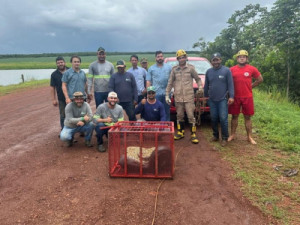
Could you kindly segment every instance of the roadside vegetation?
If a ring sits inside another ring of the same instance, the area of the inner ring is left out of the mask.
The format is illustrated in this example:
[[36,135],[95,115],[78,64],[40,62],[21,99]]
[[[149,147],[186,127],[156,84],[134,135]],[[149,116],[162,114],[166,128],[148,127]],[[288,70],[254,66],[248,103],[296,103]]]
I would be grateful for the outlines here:
[[[226,148],[220,148],[218,143],[214,144],[216,149],[220,150],[221,154],[225,160],[230,163],[235,172],[234,177],[241,181],[242,190],[247,197],[251,202],[262,210],[266,215],[271,216],[277,220],[279,224],[292,225],[300,224],[300,170],[300,141],[298,132],[300,125],[300,107],[289,102],[280,93],[275,91],[267,93],[262,91],[254,90],[255,102],[255,114],[252,119],[254,136],[258,143],[258,146],[252,146],[246,141],[246,137],[243,118],[240,119],[237,133],[240,135],[237,140],[230,142]],[[299,170],[297,175],[289,177],[285,176],[284,172],[291,169]],[[211,129],[205,129],[204,132],[208,140],[211,135]]]
[[45,79],[41,80],[33,80],[26,82],[18,84],[9,85],[5,86],[1,86],[0,84],[0,96],[5,96],[3,95],[11,94],[16,92],[25,91],[29,89],[32,89],[44,86],[50,85],[50,80],[48,79]]

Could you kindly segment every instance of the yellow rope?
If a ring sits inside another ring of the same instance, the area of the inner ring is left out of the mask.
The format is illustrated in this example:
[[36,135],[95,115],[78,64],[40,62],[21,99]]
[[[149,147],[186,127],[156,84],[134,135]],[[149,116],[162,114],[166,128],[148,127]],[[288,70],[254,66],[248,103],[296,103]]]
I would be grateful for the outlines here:
[[[154,225],[155,221],[157,207],[158,197],[159,190],[161,186],[166,179],[163,179],[159,184],[157,188],[155,200],[154,211],[153,216],[152,225]],[[175,173],[176,165],[177,158],[179,154],[184,148],[181,147],[177,154],[176,155],[174,165],[175,163],[174,169],[174,171]]]

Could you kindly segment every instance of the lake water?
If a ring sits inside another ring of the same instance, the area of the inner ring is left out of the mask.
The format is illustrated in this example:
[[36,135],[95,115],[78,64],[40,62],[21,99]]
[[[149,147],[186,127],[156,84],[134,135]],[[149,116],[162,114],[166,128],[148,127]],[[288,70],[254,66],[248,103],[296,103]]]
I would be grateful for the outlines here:
[[[25,69],[23,70],[0,70],[0,85],[4,86],[7,85],[14,84],[18,84],[22,82],[21,76],[23,73],[25,82],[33,79],[38,80],[46,79],[50,79],[52,72],[56,71],[54,70],[56,69]],[[83,69],[87,74],[88,70],[89,69]]]

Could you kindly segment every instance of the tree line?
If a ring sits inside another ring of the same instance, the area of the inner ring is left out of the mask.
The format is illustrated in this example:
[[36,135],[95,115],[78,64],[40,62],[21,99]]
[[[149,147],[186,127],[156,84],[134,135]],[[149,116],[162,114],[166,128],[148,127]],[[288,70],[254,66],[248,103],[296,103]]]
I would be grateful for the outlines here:
[[258,4],[249,4],[244,9],[236,11],[227,21],[228,27],[222,30],[213,42],[206,42],[204,38],[200,37],[198,42],[194,43],[193,48],[199,49],[202,56],[208,57],[215,52],[221,52],[226,66],[233,66],[235,63],[235,55],[240,49],[244,49],[248,51],[250,55],[249,60],[252,65],[258,67],[264,78],[264,83],[259,87],[269,91],[277,91],[287,97],[290,101],[295,102],[300,105],[300,0],[277,0],[274,4],[270,11]]

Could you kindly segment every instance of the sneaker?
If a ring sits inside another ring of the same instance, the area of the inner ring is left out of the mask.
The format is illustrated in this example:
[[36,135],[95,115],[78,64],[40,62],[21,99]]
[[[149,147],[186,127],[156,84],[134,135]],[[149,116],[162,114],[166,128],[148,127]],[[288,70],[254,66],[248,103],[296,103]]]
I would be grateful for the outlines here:
[[224,147],[227,145],[227,141],[226,140],[222,140],[221,142],[221,146]]
[[66,145],[67,147],[71,147],[73,144],[73,139],[69,140],[66,142]]
[[85,146],[89,147],[93,147],[93,145],[92,145],[90,140],[86,140],[85,142]]
[[213,136],[210,140],[212,142],[216,142],[220,140],[217,138],[217,137]]
[[102,143],[101,145],[98,145],[98,151],[101,152],[105,152],[107,150],[103,147]]

